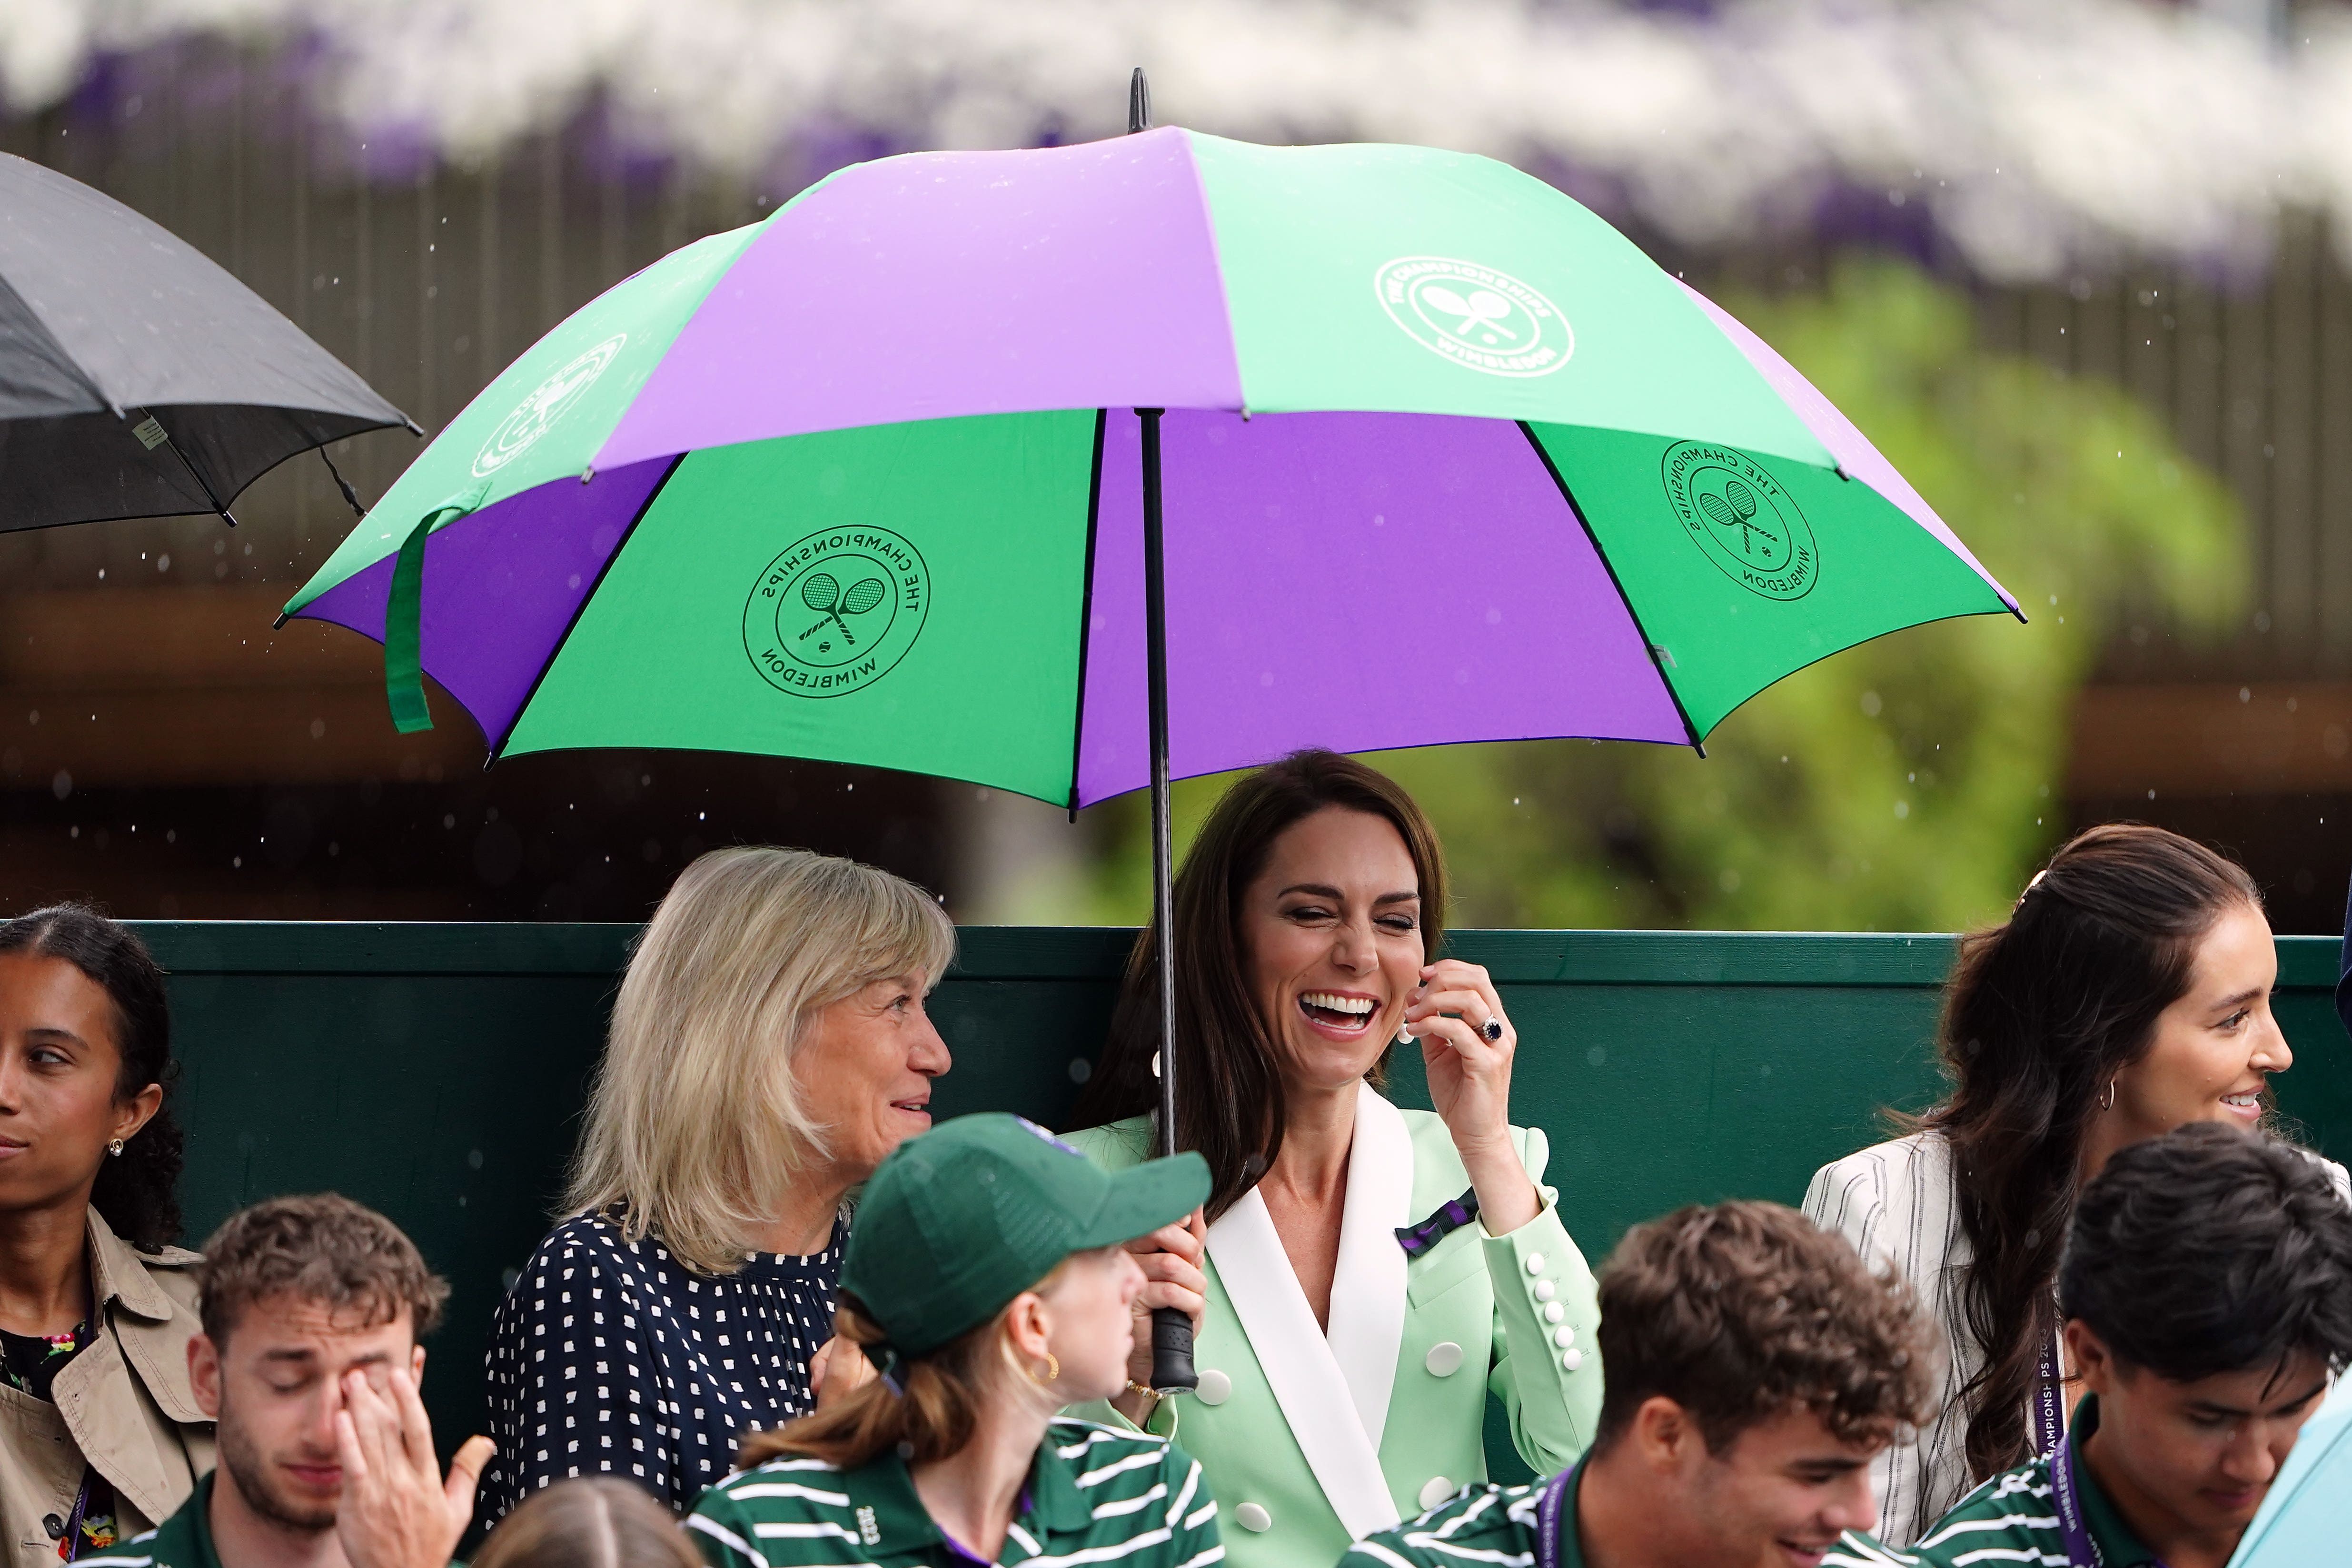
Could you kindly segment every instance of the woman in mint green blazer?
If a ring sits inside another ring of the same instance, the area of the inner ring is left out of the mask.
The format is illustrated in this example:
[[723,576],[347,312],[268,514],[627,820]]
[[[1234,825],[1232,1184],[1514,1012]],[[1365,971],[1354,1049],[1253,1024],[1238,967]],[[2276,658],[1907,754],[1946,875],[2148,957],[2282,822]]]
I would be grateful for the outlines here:
[[[1594,1280],[1559,1219],[1542,1132],[1509,1125],[1507,1089],[1517,1036],[1484,969],[1431,956],[1441,937],[1444,868],[1434,832],[1406,792],[1370,768],[1328,752],[1304,752],[1248,775],[1225,795],[1204,826],[1176,880],[1178,1147],[1202,1152],[1213,1176],[1203,1221],[1134,1244],[1151,1281],[1138,1307],[1180,1304],[1196,1316],[1197,1396],[1162,1403],[1135,1385],[1097,1416],[1172,1436],[1201,1460],[1223,1512],[1228,1556],[1238,1568],[1328,1568],[1355,1539],[1393,1525],[1486,1476],[1481,1431],[1489,1389],[1504,1402],[1518,1452],[1540,1474],[1570,1465],[1590,1441],[1601,1394]],[[1159,1026],[1153,932],[1136,945],[1103,1058],[1079,1103],[1073,1142],[1108,1167],[1136,1163],[1150,1154]],[[1398,1109],[1378,1092],[1390,1050],[1402,1040],[1421,1049],[1435,1113]],[[1140,1333],[1134,1378],[1147,1377],[1149,1333]]]

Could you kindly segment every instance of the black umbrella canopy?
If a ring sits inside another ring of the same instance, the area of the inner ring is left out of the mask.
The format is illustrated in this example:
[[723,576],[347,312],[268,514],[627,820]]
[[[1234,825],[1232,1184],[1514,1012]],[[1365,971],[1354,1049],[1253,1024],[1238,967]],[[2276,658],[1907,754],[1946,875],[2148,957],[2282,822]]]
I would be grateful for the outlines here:
[[414,423],[232,275],[163,228],[100,192],[26,160],[0,154],[0,532],[74,522],[226,510],[242,489],[284,458],[356,433]]

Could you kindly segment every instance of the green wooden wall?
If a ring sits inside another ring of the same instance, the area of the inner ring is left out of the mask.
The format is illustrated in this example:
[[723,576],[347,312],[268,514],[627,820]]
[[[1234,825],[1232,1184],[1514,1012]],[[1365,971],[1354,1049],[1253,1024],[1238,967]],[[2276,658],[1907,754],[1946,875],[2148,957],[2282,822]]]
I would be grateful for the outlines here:
[[[443,1451],[481,1425],[481,1355],[491,1310],[546,1225],[633,926],[142,922],[138,927],[171,975],[183,1076],[176,1102],[188,1134],[187,1229],[196,1243],[234,1207],[276,1193],[335,1189],[379,1208],[404,1226],[455,1286],[448,1321],[432,1342],[427,1394]],[[1816,1166],[1876,1137],[1881,1107],[1924,1107],[1937,1091],[1930,1040],[1952,939],[1940,936],[1466,931],[1453,933],[1450,952],[1493,970],[1521,1033],[1514,1119],[1547,1129],[1566,1223],[1596,1263],[1629,1225],[1680,1204],[1744,1194],[1796,1203]],[[1059,1126],[1103,1033],[1131,931],[1091,928],[965,928],[958,963],[931,1005],[956,1061],[934,1101],[938,1115],[1009,1108]],[[2315,1145],[2341,1160],[2352,1153],[2352,1054],[2329,1002],[2338,946],[2333,938],[2281,938],[2280,1016],[2299,1060],[2279,1084],[2281,1103]],[[1402,1103],[1427,1104],[1416,1058],[1391,1087]]]

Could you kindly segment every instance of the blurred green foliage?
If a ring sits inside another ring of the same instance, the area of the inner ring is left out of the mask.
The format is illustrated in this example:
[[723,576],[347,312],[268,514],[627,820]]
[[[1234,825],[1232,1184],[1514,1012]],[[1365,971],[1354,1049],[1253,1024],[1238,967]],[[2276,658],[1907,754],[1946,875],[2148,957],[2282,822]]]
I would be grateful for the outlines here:
[[[1979,616],[1902,631],[1834,656],[1768,689],[1717,727],[1702,759],[1685,750],[1578,741],[1432,748],[1369,758],[1411,788],[1442,830],[1455,883],[1456,925],[1947,931],[1997,917],[2056,838],[2072,700],[2125,615],[2149,616],[2191,637],[2218,631],[2240,616],[2249,575],[2241,515],[2225,489],[2179,451],[2156,416],[2109,382],[2068,379],[2036,363],[1978,347],[1967,296],[1898,261],[1852,259],[1816,295],[1722,300],[1843,409],[2024,605],[2032,622]],[[1088,916],[1136,921],[1150,905],[1146,802],[1108,802]],[[1227,779],[1181,783],[1175,803],[1180,849]]]

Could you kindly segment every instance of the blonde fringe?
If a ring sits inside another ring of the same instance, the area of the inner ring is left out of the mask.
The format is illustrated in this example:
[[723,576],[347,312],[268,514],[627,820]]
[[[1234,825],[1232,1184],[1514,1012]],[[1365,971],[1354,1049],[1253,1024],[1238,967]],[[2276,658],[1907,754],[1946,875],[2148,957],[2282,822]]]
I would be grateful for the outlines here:
[[777,1211],[792,1180],[826,1154],[824,1132],[804,1111],[791,1067],[819,1010],[879,979],[919,971],[927,989],[936,984],[953,956],[954,930],[938,903],[918,887],[883,870],[805,850],[741,846],[707,853],[686,869],[648,923],[620,986],[606,1052],[595,1076],[563,1212],[609,1214],[632,1243],[653,1236],[688,1269],[713,1278],[740,1268],[751,1236]]

